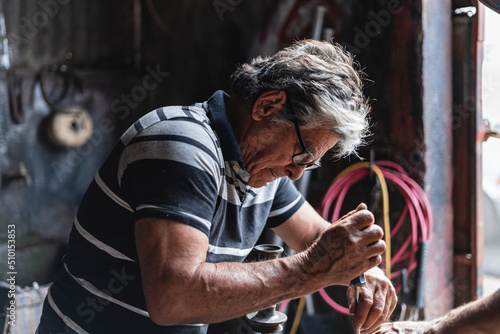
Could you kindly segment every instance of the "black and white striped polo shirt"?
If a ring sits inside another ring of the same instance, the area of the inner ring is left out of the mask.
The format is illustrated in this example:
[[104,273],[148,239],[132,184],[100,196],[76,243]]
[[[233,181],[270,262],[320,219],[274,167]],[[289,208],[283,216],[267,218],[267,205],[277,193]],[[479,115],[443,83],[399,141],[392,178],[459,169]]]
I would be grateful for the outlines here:
[[72,228],[63,270],[56,277],[45,302],[39,333],[98,333],[205,333],[208,325],[174,326],[159,326],[151,321],[146,310],[134,237],[134,224],[139,218],[150,217],[164,218],[191,225],[206,234],[209,239],[207,262],[243,261],[255,244],[264,228],[276,226],[283,222],[299,209],[304,200],[288,178],[277,179],[260,188],[252,188],[247,185],[249,176],[245,169],[235,136],[226,114],[225,102],[230,96],[219,90],[208,101],[188,107],[166,107],[155,110],[145,115],[126,131],[94,178],[83,198]]

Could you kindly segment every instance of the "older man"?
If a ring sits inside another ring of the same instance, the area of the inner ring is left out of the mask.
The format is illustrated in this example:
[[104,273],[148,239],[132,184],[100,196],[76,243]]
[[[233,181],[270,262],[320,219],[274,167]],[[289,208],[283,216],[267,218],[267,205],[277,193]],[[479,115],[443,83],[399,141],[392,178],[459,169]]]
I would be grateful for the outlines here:
[[[296,190],[290,180],[298,180],[306,169],[318,167],[322,156],[335,146],[337,155],[351,154],[366,135],[368,107],[361,90],[361,81],[350,56],[338,46],[325,42],[301,41],[268,58],[258,58],[238,68],[231,78],[231,96],[219,90],[208,101],[187,107],[166,107],[150,112],[127,130],[95,177],[83,199],[72,230],[63,270],[57,275],[45,303],[38,334],[70,330],[80,333],[205,333],[209,324],[241,316],[283,301],[309,294],[329,285],[345,284],[365,271],[368,283],[362,290],[354,321],[355,328],[374,329],[387,319],[397,303],[394,289],[378,268],[385,245],[381,238],[383,233],[363,204],[334,224],[324,221]],[[267,225],[298,253],[281,259],[254,263],[242,263]]]

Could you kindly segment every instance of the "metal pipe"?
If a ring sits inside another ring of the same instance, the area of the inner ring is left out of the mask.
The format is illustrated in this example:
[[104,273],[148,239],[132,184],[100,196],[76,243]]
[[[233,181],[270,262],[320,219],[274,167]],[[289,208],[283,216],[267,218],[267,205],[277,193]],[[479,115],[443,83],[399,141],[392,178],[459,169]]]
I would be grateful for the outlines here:
[[311,33],[311,38],[316,40],[320,40],[321,39],[321,35],[326,7],[322,5],[317,5],[315,9],[314,17],[313,21],[313,25]]

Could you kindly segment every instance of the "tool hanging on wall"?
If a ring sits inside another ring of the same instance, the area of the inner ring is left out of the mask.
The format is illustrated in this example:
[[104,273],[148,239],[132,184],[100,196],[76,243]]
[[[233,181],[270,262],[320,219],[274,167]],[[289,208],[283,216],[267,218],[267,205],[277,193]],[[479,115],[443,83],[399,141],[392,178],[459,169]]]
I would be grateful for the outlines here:
[[[58,147],[63,148],[74,148],[84,145],[90,138],[93,131],[93,121],[87,109],[81,105],[77,104],[65,104],[61,103],[68,93],[71,87],[81,88],[73,73],[64,65],[55,67],[51,72],[47,66],[41,70],[38,77],[43,98],[49,106],[51,111],[45,122],[44,129],[49,140]],[[47,91],[46,77],[51,73],[56,79],[62,79],[62,89],[57,98],[52,98]]]

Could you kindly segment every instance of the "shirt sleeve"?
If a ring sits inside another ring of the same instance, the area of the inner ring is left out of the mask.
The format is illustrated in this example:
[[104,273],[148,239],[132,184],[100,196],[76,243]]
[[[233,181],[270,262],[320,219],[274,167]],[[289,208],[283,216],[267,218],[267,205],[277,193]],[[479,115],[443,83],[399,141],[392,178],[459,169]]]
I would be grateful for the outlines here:
[[271,228],[276,227],[284,222],[288,219],[304,204],[305,200],[304,198],[296,188],[292,181],[288,178],[281,178],[280,182],[274,198],[270,213],[267,222],[267,227]]
[[[137,220],[143,218],[162,218],[184,223],[197,228],[208,236],[216,207],[221,173],[213,142],[203,140],[204,135],[189,131],[190,136],[166,134],[152,135],[146,133],[132,141],[124,151],[121,160],[127,162],[121,181],[121,187],[127,194],[131,206],[135,212]],[[183,125],[179,123],[173,126],[179,127]]]

